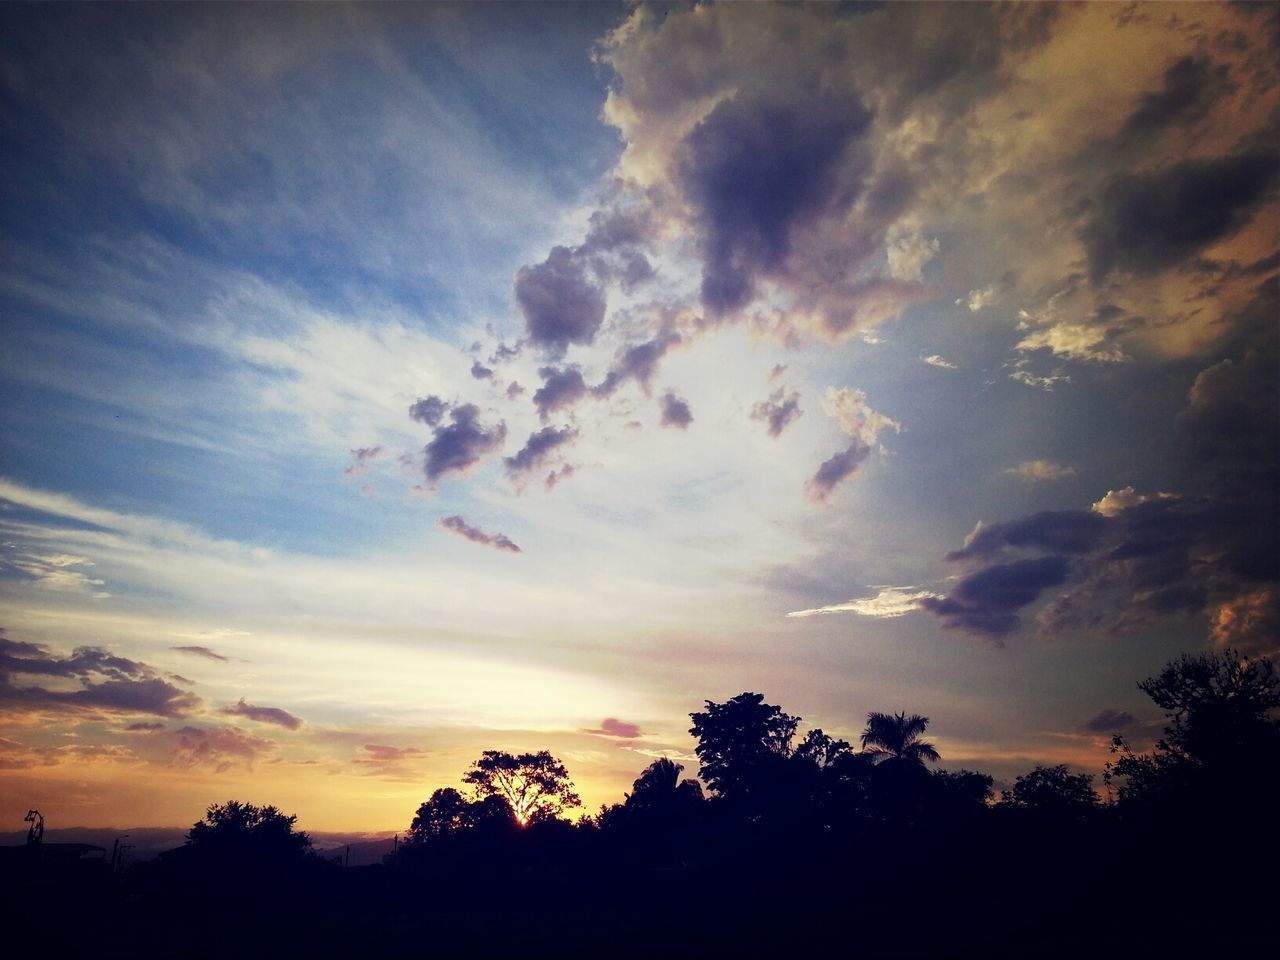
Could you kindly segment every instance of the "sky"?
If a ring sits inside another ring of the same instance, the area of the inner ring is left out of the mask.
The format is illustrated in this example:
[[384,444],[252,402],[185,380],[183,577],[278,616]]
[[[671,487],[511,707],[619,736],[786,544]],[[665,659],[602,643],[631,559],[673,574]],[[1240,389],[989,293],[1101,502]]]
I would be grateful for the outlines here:
[[226,799],[276,804],[310,830],[403,832],[422,799],[458,781],[483,750],[551,751],[565,762],[589,812],[617,801],[647,763],[668,755],[696,774],[688,713],[748,690],[855,746],[869,711],[925,714],[945,769],[982,769],[1003,785],[1040,763],[1099,774],[1114,732],[1147,747],[1162,718],[1135,685],[1184,651],[1277,652],[1280,618],[1280,421],[1277,284],[1280,262],[1279,32],[1275,5],[655,5],[0,5],[0,795],[16,829],[29,806],[57,826],[183,826]]

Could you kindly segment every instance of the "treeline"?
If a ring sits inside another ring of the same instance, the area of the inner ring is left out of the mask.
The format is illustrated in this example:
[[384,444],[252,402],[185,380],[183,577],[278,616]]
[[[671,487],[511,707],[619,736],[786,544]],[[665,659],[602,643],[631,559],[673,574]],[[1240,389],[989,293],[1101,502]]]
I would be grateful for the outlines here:
[[[1137,753],[1117,735],[1102,783],[1062,766],[1036,766],[996,796],[989,774],[939,768],[924,716],[871,713],[856,746],[810,728],[757,693],[745,693],[691,714],[701,784],[673,760],[659,759],[642,771],[622,801],[571,822],[567,816],[581,805],[565,765],[549,753],[485,752],[461,778],[466,789],[438,788],[417,809],[396,856],[380,867],[345,870],[315,855],[292,815],[235,801],[211,807],[180,849],[152,864],[140,864],[103,907],[104,920],[130,919],[130,956],[219,956],[257,942],[266,956],[466,950],[477,955],[790,956],[835,946],[847,954],[928,956],[973,950],[999,956],[1067,956],[1087,952],[1244,955],[1271,941],[1265,916],[1274,907],[1277,845],[1274,819],[1280,779],[1280,681],[1270,660],[1225,652],[1182,657],[1139,685],[1166,714],[1164,734],[1149,752]],[[205,925],[204,939],[181,936],[190,924]]]

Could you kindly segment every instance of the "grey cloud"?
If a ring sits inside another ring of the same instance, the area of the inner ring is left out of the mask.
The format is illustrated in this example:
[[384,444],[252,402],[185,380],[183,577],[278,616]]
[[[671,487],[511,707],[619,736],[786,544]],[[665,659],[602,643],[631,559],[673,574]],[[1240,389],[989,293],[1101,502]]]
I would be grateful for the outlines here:
[[185,645],[181,646],[173,646],[169,649],[199,657],[220,662],[229,662],[230,658],[220,654],[205,646],[197,645]]
[[176,744],[172,754],[175,763],[182,766],[211,766],[218,772],[223,772],[239,764],[251,767],[258,758],[274,749],[275,742],[249,734],[235,727],[201,728],[193,726],[186,726],[174,732]]
[[517,398],[525,393],[525,388],[519,382],[513,381],[508,384],[506,391],[506,395],[508,399],[513,400]]
[[766,423],[769,435],[778,438],[787,426],[803,414],[799,406],[800,393],[793,389],[780,388],[766,399],[752,406],[751,419]]
[[470,372],[473,378],[479,380],[492,379],[495,371],[483,365],[477,359],[472,365]]
[[533,394],[533,401],[543,421],[547,421],[551,413],[573,406],[586,395],[588,391],[581,371],[575,367],[560,369],[552,367],[543,367],[539,373],[545,383]]
[[1038,599],[1045,589],[1062,584],[1067,579],[1068,563],[1064,557],[1046,556],[990,566],[958,581],[944,598],[924,597],[919,602],[920,607],[942,618],[945,627],[998,639],[1012,632],[1019,624],[1017,611]]
[[409,413],[410,417],[431,427],[439,425],[449,408],[449,404],[440,397],[432,395],[418,400],[410,406]]
[[1082,724],[1082,728],[1088,731],[1102,734],[1115,733],[1135,724],[1137,720],[1133,715],[1126,711],[1112,708],[1108,708],[1101,711],[1088,721]]
[[687,402],[677,396],[672,392],[668,391],[660,399],[661,418],[660,425],[685,430],[694,419]]
[[157,722],[136,722],[128,724],[124,728],[126,732],[142,732],[146,733],[159,731],[165,729],[165,724]]
[[604,290],[590,281],[587,275],[587,264],[569,248],[556,245],[542,264],[522,267],[515,277],[515,293],[517,302],[525,319],[530,341],[556,355],[562,355],[570,344],[586,345],[592,342],[604,318],[606,303]]
[[1076,554],[1088,552],[1098,546],[1108,525],[1108,519],[1099,514],[1089,511],[1045,511],[1015,521],[989,525],[980,524],[968,537],[963,547],[947,554],[945,559],[951,561],[993,557],[1006,547],[1023,548],[1036,548],[1059,553]]
[[383,446],[378,446],[354,449],[350,451],[353,459],[351,465],[344,471],[344,475],[350,477],[356,476],[366,471],[372,462],[381,456],[384,450]]
[[815,474],[806,484],[806,490],[810,499],[817,502],[824,502],[834,489],[854,473],[872,452],[872,448],[861,441],[856,441],[845,450],[833,455],[821,464]]
[[1229,77],[1229,68],[1224,64],[1215,64],[1206,57],[1185,56],[1171,65],[1166,72],[1161,90],[1145,94],[1122,128],[1122,137],[1146,137],[1175,124],[1187,126],[1204,117],[1218,100],[1236,90]]
[[1229,236],[1251,220],[1260,202],[1268,195],[1280,172],[1280,152],[1273,147],[1260,146],[1220,158],[1187,160],[1150,172],[1122,174],[1112,179],[1082,237],[1087,248],[1091,278],[1097,283],[1114,270],[1143,274],[1159,271],[1195,254],[1213,242]]
[[503,445],[507,430],[505,421],[493,426],[486,426],[480,422],[480,408],[473,404],[449,407],[450,424],[436,426],[433,440],[425,446],[423,470],[428,480],[435,481],[451,473],[463,472],[487,455]]
[[557,470],[553,470],[548,473],[544,481],[545,487],[548,491],[552,489],[561,482],[574,474],[576,469],[573,464],[566,463]]
[[683,341],[679,334],[667,331],[648,341],[623,348],[613,366],[606,375],[605,379],[591,391],[598,396],[610,396],[629,380],[636,380],[648,395],[651,380],[657,371],[659,363],[664,355]]
[[807,90],[791,104],[742,93],[721,101],[687,136],[676,164],[676,178],[696,211],[703,261],[701,297],[704,307],[714,315],[734,312],[751,302],[757,277],[778,271],[791,250],[793,233],[832,204],[850,204],[854,192],[839,197],[841,159],[870,123],[871,115],[852,94],[841,96],[825,91]]
[[455,515],[438,520],[440,526],[474,543],[493,547],[498,550],[515,553],[522,553],[521,549],[503,533],[489,534],[467,523],[461,516]]
[[280,708],[255,706],[247,703],[245,699],[241,698],[236,705],[224,708],[220,712],[225,715],[234,716],[241,716],[256,722],[280,726],[289,730],[298,730],[302,725],[302,721],[297,717]]
[[579,434],[575,428],[557,428],[548,426],[532,434],[518,453],[513,457],[504,458],[504,463],[509,475],[514,478],[520,478],[541,467],[562,447],[573,444]]

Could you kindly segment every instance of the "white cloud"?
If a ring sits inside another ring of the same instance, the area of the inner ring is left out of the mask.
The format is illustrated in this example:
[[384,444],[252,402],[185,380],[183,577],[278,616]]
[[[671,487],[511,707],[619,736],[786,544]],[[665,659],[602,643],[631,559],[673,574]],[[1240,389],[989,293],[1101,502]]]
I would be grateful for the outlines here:
[[787,618],[802,618],[835,613],[852,613],[862,616],[885,619],[901,617],[918,609],[921,600],[931,598],[940,598],[939,594],[908,587],[886,587],[873,597],[850,600],[844,603],[786,613]]
[[839,388],[829,387],[823,396],[822,405],[827,415],[834,421],[851,437],[870,447],[878,447],[880,434],[887,430],[900,431],[900,424],[875,410],[868,404],[866,395],[862,390],[854,388]]
[[926,356],[921,359],[927,364],[945,369],[957,369],[957,365],[947,360],[938,354]]

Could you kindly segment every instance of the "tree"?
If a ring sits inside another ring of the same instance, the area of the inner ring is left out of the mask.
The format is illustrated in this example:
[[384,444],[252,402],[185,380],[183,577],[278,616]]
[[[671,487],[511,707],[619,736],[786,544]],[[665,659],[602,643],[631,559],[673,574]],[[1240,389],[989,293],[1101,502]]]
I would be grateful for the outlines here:
[[926,761],[935,762],[941,758],[934,745],[921,739],[929,721],[927,717],[916,715],[906,716],[904,712],[895,715],[873,712],[867,715],[867,725],[861,736],[863,751],[877,766],[891,763],[897,766],[905,765],[923,768]]
[[419,806],[410,827],[406,840],[411,844],[421,844],[442,840],[470,827],[473,820],[470,809],[473,805],[455,788],[448,787],[435,790],[430,798]]
[[685,807],[703,802],[701,786],[696,780],[686,778],[682,782],[679,776],[685,767],[667,758],[660,758],[648,766],[633,783],[632,792],[626,796],[625,806],[630,810],[665,811]]
[[1001,803],[1012,809],[1032,812],[1044,816],[1067,819],[1082,819],[1095,811],[1099,801],[1092,785],[1093,776],[1088,774],[1071,774],[1066,765],[1038,766],[1028,773],[1017,777],[1012,789],[1001,792]]
[[694,726],[689,731],[699,742],[695,749],[700,762],[700,777],[721,797],[731,801],[742,801],[768,788],[782,763],[791,756],[791,743],[800,719],[786,714],[777,706],[764,703],[763,695],[745,692],[723,703],[706,702],[706,711],[689,714]]
[[186,838],[186,846],[193,858],[205,864],[244,867],[251,864],[280,866],[303,861],[311,848],[311,840],[306,832],[294,831],[297,815],[286,815],[275,807],[229,801],[225,804],[216,804],[209,807],[202,820],[193,825]]
[[1125,805],[1159,805],[1203,813],[1222,807],[1263,810],[1274,802],[1280,775],[1280,724],[1273,714],[1280,705],[1280,680],[1269,658],[1249,658],[1229,649],[1220,652],[1181,656],[1138,685],[1166,713],[1167,725],[1150,755],[1135,754],[1121,736],[1114,739],[1113,750],[1120,758],[1108,765],[1103,778],[1109,783],[1118,781],[1120,802]]
[[520,826],[556,819],[568,808],[581,806],[581,800],[575,792],[565,765],[546,751],[513,755],[503,751],[485,751],[463,778],[466,783],[471,784],[478,800],[494,797],[504,800]]

